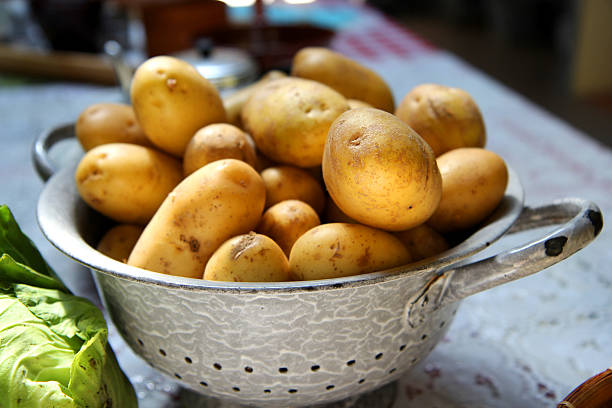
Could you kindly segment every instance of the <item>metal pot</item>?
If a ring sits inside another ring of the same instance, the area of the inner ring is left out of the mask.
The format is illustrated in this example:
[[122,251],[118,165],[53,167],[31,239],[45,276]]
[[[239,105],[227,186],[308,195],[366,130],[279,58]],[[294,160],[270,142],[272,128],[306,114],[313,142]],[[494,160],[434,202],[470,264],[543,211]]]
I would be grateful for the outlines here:
[[[301,282],[263,283],[216,282],[165,275],[136,268],[110,259],[92,248],[111,222],[92,210],[79,198],[73,178],[74,164],[60,170],[48,180],[40,197],[37,209],[38,222],[46,238],[63,253],[91,269],[107,310],[122,336],[132,349],[152,366],[188,387],[207,395],[255,405],[276,406],[302,406],[339,400],[375,389],[397,378],[429,354],[446,332],[463,298],[486,289],[532,274],[566,258],[590,243],[602,228],[602,216],[596,204],[580,199],[566,199],[536,208],[523,207],[523,190],[516,175],[512,170],[504,199],[491,217],[456,246],[435,258],[391,270],[343,278]],[[563,224],[539,239],[479,261],[468,259],[505,234],[552,224]]]

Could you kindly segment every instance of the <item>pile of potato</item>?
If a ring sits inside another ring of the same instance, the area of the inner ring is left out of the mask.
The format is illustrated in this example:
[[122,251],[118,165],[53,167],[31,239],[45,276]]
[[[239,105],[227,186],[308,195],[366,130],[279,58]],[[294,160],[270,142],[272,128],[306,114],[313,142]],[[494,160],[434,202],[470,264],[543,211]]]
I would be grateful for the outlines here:
[[391,90],[379,75],[359,63],[329,49],[305,48],[295,55],[290,74],[271,71],[254,84],[222,99],[216,89],[188,63],[169,56],[152,57],[136,70],[131,87],[131,105],[103,103],[84,109],[76,123],[76,136],[86,151],[74,175],[79,193],[87,204],[116,222],[99,243],[98,250],[113,258],[150,271],[193,278],[240,282],[324,279],[380,271],[435,256],[449,248],[448,235],[475,228],[495,209],[503,197],[508,177],[504,160],[484,147],[486,138],[483,118],[474,100],[463,90],[427,83],[411,90],[396,108]]

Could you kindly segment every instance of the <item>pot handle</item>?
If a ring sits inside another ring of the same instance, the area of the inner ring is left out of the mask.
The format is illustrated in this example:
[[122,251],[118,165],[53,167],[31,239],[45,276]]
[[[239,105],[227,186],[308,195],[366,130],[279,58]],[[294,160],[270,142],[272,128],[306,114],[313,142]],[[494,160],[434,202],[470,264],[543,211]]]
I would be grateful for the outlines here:
[[71,123],[43,131],[33,143],[31,153],[34,166],[37,173],[43,181],[47,181],[58,169],[51,158],[50,153],[51,148],[58,143],[67,139],[74,138],[75,134],[75,129],[74,124]]
[[409,320],[414,323],[419,314],[416,309],[438,308],[484,290],[536,273],[568,257],[589,244],[600,232],[603,226],[603,217],[597,205],[589,201],[575,198],[566,198],[536,208],[525,207],[509,233],[523,231],[545,226],[564,223],[559,228],[539,239],[522,246],[511,249],[494,256],[468,264],[452,266],[439,272],[410,304]]

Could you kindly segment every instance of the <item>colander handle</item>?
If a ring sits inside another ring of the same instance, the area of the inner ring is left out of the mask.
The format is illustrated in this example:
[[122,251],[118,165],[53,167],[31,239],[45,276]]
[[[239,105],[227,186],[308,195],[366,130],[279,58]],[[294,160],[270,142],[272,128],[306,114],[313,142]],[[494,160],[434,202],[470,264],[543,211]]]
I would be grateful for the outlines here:
[[50,129],[43,131],[37,138],[33,144],[31,150],[32,158],[35,169],[39,176],[43,181],[47,181],[58,169],[59,165],[53,162],[50,153],[52,147],[62,141],[68,139],[75,137],[75,127],[73,123],[66,124]]
[[548,205],[532,208],[526,206],[509,233],[523,231],[551,225],[563,224],[557,229],[543,237],[525,245],[508,250],[488,258],[442,271],[427,287],[419,297],[421,302],[433,302],[428,306],[439,307],[493,287],[536,273],[568,257],[588,245],[600,232],[603,226],[603,217],[597,205],[587,200],[572,198],[555,201]]

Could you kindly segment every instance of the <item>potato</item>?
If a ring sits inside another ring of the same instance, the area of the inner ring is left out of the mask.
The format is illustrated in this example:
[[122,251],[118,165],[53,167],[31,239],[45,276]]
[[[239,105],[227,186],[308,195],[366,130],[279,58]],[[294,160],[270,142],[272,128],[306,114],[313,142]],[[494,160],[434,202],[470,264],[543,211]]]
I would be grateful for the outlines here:
[[442,182],[433,152],[426,142],[407,125],[392,114],[373,108],[359,108],[350,110],[341,115],[331,126],[325,147],[322,167],[325,184],[330,195],[342,212],[360,223],[389,231],[399,231],[409,229],[425,222],[437,208],[442,193]]
[[265,83],[276,79],[288,76],[284,72],[276,70],[270,70],[256,82],[250,85],[244,87],[223,98],[223,102],[227,116],[227,122],[241,128],[242,124],[240,117],[241,112],[244,105],[248,99],[256,90],[260,86]]
[[142,232],[144,227],[140,225],[128,224],[119,224],[108,230],[103,236],[96,247],[98,251],[120,262],[126,262],[134,246]]
[[438,157],[437,161],[442,177],[442,196],[439,206],[436,211],[426,223],[441,233],[468,229],[475,226],[491,214],[503,198],[507,184],[508,178],[507,168],[503,159],[495,153],[482,148],[458,148],[450,151]]
[[330,223],[323,224],[308,231],[297,240],[292,248],[289,260],[291,276],[296,280],[312,280],[342,277],[384,270],[412,262],[410,253],[398,239],[390,233],[358,224]]
[[252,136],[259,150],[266,156],[275,162],[302,167],[313,167],[321,164],[323,149],[330,125],[339,115],[348,109],[347,101],[342,95],[323,84],[305,79],[287,77],[271,81],[260,86],[248,100],[242,109],[241,118],[245,131]]
[[121,223],[144,224],[149,221],[168,194],[182,180],[182,167],[180,161],[171,156],[151,148],[132,144],[120,143],[111,143],[98,146],[90,150],[81,158],[75,173],[75,179],[78,191],[83,200],[91,207],[110,218]]
[[266,169],[261,172],[261,176],[266,186],[266,208],[285,200],[294,199],[303,201],[307,203],[319,214],[323,211],[325,204],[325,194],[319,182],[306,170],[289,166],[274,166]]
[[89,106],[80,114],[75,124],[75,136],[85,151],[91,150],[92,148],[103,144],[112,143],[129,143],[151,147],[151,143],[147,138],[136,118],[135,113],[132,107],[128,105],[119,103],[98,103]]
[[256,231],[273,239],[281,248],[288,258],[292,247],[296,240],[307,231],[321,224],[317,214],[313,208],[305,202],[297,200],[284,200],[272,206],[265,211],[259,224]]
[[366,108],[371,108],[374,107],[365,102],[355,99],[349,99],[347,100],[350,109],[361,108],[368,107]]
[[216,160],[231,158],[241,160],[255,167],[257,164],[255,145],[250,136],[234,125],[220,123],[208,125],[197,131],[186,147],[183,159],[183,172],[185,177],[201,167]]
[[426,224],[423,224],[411,229],[394,233],[407,248],[410,252],[414,261],[417,261],[437,255],[443,252],[449,248],[449,245],[446,239],[438,232]]
[[356,99],[367,103],[373,107],[390,112],[394,112],[394,100],[393,95],[388,85],[376,72],[341,54],[325,48],[315,47],[306,47],[297,52],[292,61],[291,75],[320,82],[334,89],[349,99]]
[[334,201],[330,199],[327,199],[324,214],[324,222],[329,223],[337,222],[346,223],[359,223],[353,219],[342,212]]
[[486,135],[484,122],[480,111],[472,97],[466,92],[460,89],[434,84],[423,84],[414,88],[403,98],[395,113],[397,117],[404,121],[426,140],[433,150],[435,155],[438,156],[452,149],[463,147],[485,147]]
[[159,56],[148,59],[138,67],[133,77],[130,93],[132,104],[139,122],[148,138],[154,145],[167,152],[178,157],[182,156],[189,141],[198,130],[211,123],[225,122],[226,118],[225,110],[217,89],[208,81],[190,64],[177,58],[166,56]]
[[290,280],[288,259],[279,246],[269,237],[251,232],[252,233],[237,236],[223,243],[214,253],[206,265],[203,279],[218,281],[249,282],[273,282]]
[[206,263],[215,250],[224,242],[230,238],[254,230],[260,219],[265,205],[265,186],[260,176],[250,165],[235,159],[224,159],[207,164],[184,179],[167,197],[146,227],[128,259],[128,264],[152,271],[174,275],[195,278],[202,278]]

